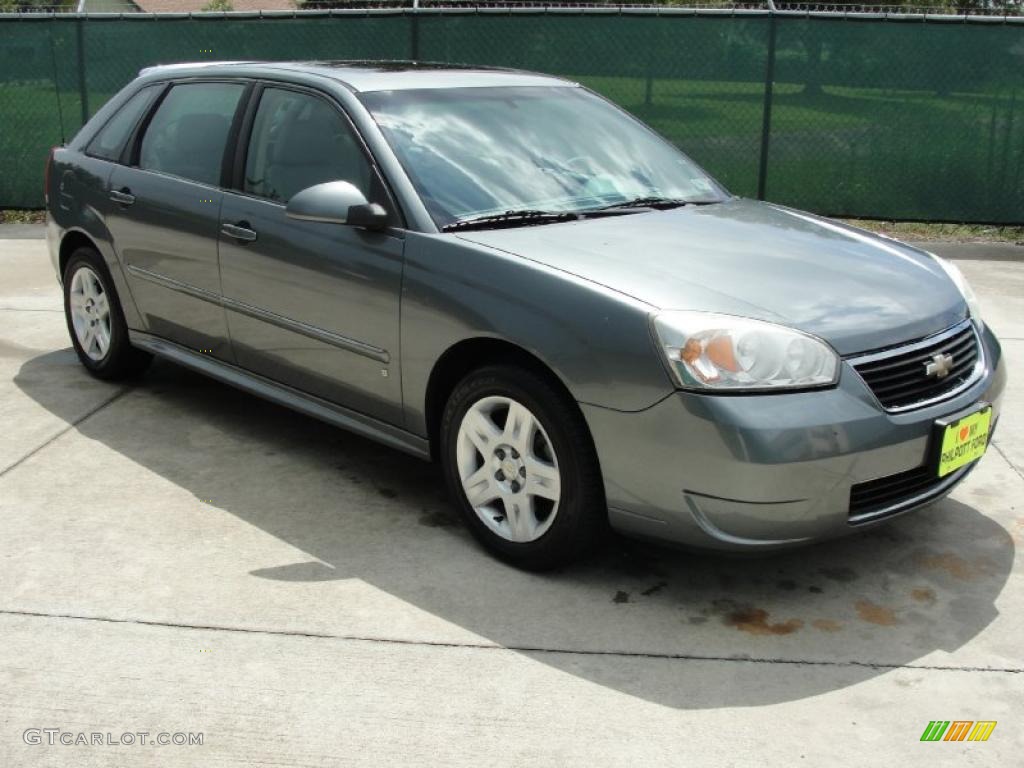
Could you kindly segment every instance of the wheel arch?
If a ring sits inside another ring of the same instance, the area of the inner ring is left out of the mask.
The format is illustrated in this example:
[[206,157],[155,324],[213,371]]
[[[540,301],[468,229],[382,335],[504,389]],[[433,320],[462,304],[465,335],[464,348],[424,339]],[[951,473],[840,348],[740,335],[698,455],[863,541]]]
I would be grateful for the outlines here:
[[73,229],[67,231],[61,240],[59,248],[58,259],[59,280],[63,281],[63,276],[69,259],[72,253],[79,248],[86,247],[93,249],[102,256],[102,252],[95,241],[87,234],[83,231],[78,229]]
[[436,361],[429,376],[425,394],[424,410],[431,457],[436,460],[439,455],[440,426],[444,409],[452,390],[470,372],[487,365],[496,364],[514,365],[530,371],[542,377],[562,393],[578,409],[575,398],[563,379],[554,369],[534,353],[510,341],[494,337],[472,337],[453,343]]
[[98,253],[112,283],[116,296],[129,328],[136,329],[145,327],[124,273],[109,240],[103,240],[104,233],[109,239],[109,234],[105,229],[99,237],[77,226],[65,230],[60,240],[57,257],[58,281],[63,285],[63,278],[67,263],[74,251],[82,247],[90,248]]

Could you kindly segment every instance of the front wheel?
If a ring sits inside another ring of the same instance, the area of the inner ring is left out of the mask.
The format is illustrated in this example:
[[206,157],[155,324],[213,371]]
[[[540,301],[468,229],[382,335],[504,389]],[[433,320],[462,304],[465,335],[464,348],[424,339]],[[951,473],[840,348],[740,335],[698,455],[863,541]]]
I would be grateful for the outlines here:
[[575,402],[543,378],[527,370],[495,365],[470,374],[452,391],[443,416],[441,435],[442,459],[446,481],[471,531],[487,548],[506,561],[534,571],[568,563],[590,547],[608,519],[599,468],[589,432]]

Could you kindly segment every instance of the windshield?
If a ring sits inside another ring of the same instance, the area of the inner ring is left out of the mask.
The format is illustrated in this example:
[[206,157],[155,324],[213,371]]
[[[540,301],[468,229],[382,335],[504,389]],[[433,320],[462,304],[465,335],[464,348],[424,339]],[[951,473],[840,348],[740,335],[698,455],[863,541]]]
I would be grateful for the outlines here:
[[371,92],[360,95],[398,157],[436,224],[442,228],[455,222],[511,211],[580,212],[645,198],[658,198],[707,203],[724,199],[725,191],[679,150],[632,117],[583,88],[568,86],[544,87],[518,87],[431,89]]

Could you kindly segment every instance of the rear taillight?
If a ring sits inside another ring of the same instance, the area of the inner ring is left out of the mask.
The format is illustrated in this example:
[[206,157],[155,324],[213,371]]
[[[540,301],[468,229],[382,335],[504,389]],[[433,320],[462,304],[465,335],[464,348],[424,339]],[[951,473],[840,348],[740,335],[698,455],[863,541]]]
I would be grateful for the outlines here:
[[50,176],[52,163],[55,151],[58,147],[54,145],[49,152],[46,162],[44,172],[44,200],[48,205],[49,199]]

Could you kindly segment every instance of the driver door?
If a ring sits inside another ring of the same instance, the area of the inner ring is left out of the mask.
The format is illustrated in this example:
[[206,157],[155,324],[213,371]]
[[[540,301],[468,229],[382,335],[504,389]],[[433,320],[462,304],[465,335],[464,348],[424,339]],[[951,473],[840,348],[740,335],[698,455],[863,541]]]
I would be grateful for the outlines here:
[[239,140],[246,143],[238,164],[245,169],[234,190],[225,193],[221,204],[219,254],[223,295],[234,354],[239,365],[273,380],[393,424],[402,422],[399,359],[399,300],[404,239],[400,228],[371,232],[351,226],[290,219],[285,214],[286,200],[304,188],[327,181],[344,180],[354,184],[368,199],[395,210],[354,128],[336,105],[321,94],[301,88],[262,86]]

